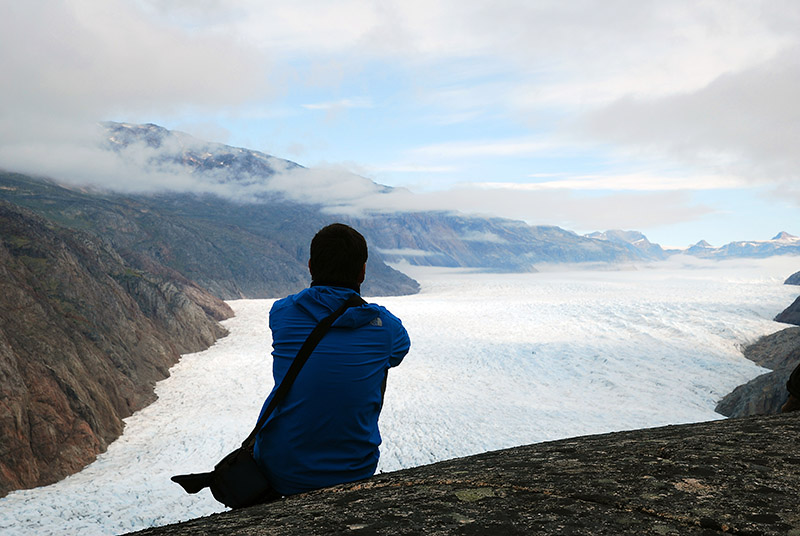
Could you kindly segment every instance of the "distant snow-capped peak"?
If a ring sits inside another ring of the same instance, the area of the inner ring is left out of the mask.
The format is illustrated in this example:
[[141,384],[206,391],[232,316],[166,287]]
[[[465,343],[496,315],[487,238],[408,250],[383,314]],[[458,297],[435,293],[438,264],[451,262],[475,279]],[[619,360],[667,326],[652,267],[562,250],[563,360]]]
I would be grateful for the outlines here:
[[784,231],[782,231],[770,240],[773,241],[791,243],[800,241],[800,237],[795,236],[788,233]]

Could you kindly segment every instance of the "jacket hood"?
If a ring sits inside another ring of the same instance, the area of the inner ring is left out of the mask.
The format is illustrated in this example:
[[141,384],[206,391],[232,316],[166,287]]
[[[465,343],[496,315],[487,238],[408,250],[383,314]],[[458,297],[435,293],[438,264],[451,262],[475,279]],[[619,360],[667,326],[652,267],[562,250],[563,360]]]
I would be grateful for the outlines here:
[[[357,293],[348,288],[327,286],[315,286],[303,290],[293,297],[294,303],[318,323],[337,309],[352,295]],[[354,328],[368,324],[380,315],[380,307],[375,304],[367,304],[357,307],[350,307],[333,323],[333,327]]]

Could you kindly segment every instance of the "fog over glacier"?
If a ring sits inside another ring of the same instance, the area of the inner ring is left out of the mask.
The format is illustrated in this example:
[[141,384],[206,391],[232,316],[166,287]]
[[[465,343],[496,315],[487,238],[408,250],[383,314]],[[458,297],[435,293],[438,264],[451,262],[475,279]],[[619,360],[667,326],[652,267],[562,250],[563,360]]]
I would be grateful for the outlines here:
[[[412,338],[412,348],[404,362],[390,373],[381,425],[384,442],[379,470],[385,472],[494,449],[587,434],[723,418],[713,411],[719,399],[740,384],[766,371],[744,359],[739,348],[761,336],[787,327],[770,320],[796,298],[799,288],[781,284],[800,264],[796,256],[767,259],[714,262],[677,258],[669,262],[609,271],[552,270],[534,274],[482,274],[463,271],[400,266],[423,285],[419,295],[375,299],[402,319]],[[237,316],[224,322],[231,333],[206,351],[185,356],[157,387],[158,401],[126,420],[125,434],[85,470],[51,486],[16,492],[0,500],[0,534],[114,534],[185,520],[223,510],[207,490],[190,496],[168,479],[175,473],[209,471],[217,460],[237,446],[250,430],[263,400],[272,386],[268,313],[272,300],[229,301]]]

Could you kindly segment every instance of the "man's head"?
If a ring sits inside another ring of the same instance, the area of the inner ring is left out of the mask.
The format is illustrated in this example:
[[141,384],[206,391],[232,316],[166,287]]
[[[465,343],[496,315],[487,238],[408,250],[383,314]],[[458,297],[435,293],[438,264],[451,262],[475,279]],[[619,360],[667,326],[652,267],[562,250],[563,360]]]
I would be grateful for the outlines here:
[[312,284],[317,285],[343,286],[358,289],[365,276],[365,270],[368,254],[366,241],[362,235],[354,229],[341,223],[335,223],[322,228],[311,241],[309,267],[312,278]]

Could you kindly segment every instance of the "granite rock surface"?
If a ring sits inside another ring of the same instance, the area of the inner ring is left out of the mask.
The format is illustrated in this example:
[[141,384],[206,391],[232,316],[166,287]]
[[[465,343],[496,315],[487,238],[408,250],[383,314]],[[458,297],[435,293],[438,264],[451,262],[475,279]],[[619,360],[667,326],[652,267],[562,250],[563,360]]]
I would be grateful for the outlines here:
[[672,535],[679,536],[729,534],[800,536],[800,453],[797,440],[800,435],[800,413],[725,420],[582,437],[513,448],[380,475],[364,481],[294,496],[272,503],[138,532],[140,536],[218,535],[281,536],[321,534],[374,535],[482,535],[489,534]]

